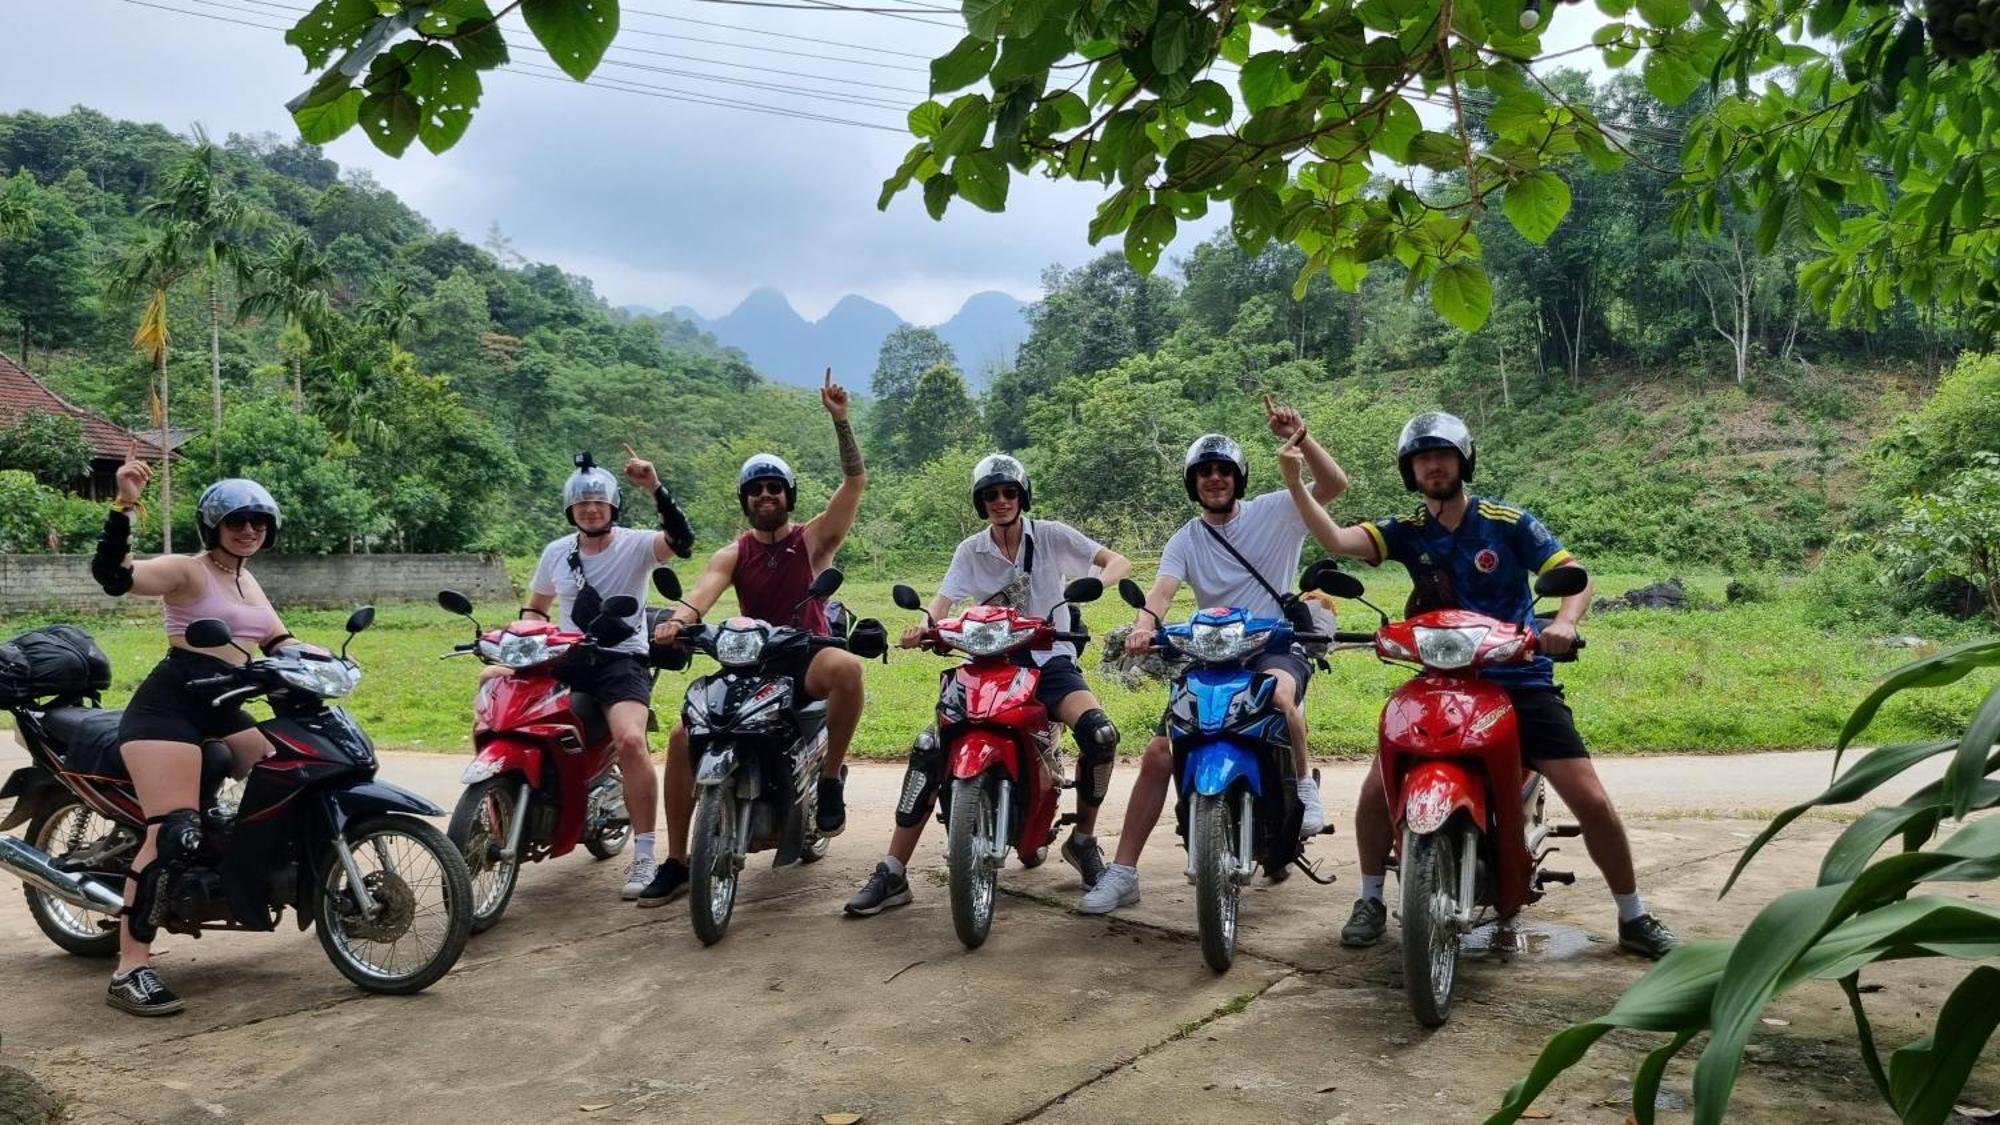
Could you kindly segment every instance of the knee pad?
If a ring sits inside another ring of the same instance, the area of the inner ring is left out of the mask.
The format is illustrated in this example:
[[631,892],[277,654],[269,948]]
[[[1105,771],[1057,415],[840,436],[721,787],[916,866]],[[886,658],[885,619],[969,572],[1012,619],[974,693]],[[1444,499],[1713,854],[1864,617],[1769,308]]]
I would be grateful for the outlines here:
[[929,814],[942,779],[943,765],[942,745],[934,726],[927,726],[913,742],[896,811],[896,823],[900,828],[917,827]]
[[1121,735],[1115,724],[1101,708],[1093,708],[1079,717],[1073,729],[1073,735],[1079,750],[1079,758],[1076,783],[1080,802],[1089,807],[1097,807],[1106,797]]
[[203,839],[203,828],[200,814],[194,809],[177,809],[161,816],[148,818],[146,824],[159,826],[154,860],[145,868],[127,876],[138,884],[134,902],[128,909],[128,924],[133,937],[148,944],[156,937],[159,922],[164,918],[164,904],[161,891],[170,880],[193,865],[199,854]]

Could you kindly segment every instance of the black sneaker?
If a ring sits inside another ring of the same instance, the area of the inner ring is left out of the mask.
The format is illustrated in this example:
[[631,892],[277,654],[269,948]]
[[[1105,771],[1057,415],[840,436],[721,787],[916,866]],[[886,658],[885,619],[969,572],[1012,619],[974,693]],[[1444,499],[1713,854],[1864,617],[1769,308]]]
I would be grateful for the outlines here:
[[886,863],[879,863],[864,885],[845,903],[844,912],[851,916],[872,916],[886,909],[911,903],[912,897],[905,873],[892,873]]
[[1385,932],[1387,916],[1387,906],[1379,899],[1363,898],[1356,901],[1349,920],[1341,931],[1341,945],[1356,948],[1371,946],[1380,940]]
[[839,835],[845,828],[845,813],[843,795],[844,787],[841,779],[821,777],[818,782],[816,829],[821,838],[829,838]]
[[149,966],[142,966],[125,975],[113,977],[107,993],[107,1004],[131,1014],[144,1017],[165,1016],[180,1013],[184,1007],[184,1002],[166,986],[156,970]]
[[1667,926],[1652,915],[1647,913],[1619,924],[1619,948],[1656,960],[1664,956],[1679,944],[1679,939]]
[[1101,847],[1094,837],[1083,843],[1079,843],[1076,833],[1072,832],[1061,845],[1060,852],[1062,859],[1078,871],[1084,888],[1088,890],[1095,887],[1105,868]]
[[669,858],[659,864],[653,877],[639,893],[636,900],[639,907],[646,908],[663,906],[685,895],[689,889],[689,869],[684,861]]

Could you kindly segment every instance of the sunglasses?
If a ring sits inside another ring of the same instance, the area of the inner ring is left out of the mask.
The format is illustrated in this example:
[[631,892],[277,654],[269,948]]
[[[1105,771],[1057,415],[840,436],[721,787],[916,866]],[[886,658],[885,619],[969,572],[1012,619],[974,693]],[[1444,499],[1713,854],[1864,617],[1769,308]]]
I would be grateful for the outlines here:
[[990,503],[998,500],[1017,501],[1021,494],[1018,487],[1011,485],[1000,485],[981,490],[978,498],[985,503]]
[[1214,477],[1230,476],[1235,472],[1234,467],[1220,462],[1206,462],[1197,466],[1194,471],[1197,477],[1203,479]]
[[771,496],[783,496],[787,490],[781,481],[772,480],[752,481],[745,485],[743,490],[746,497]]
[[256,513],[247,513],[237,512],[225,516],[221,526],[231,531],[241,531],[252,527],[268,532],[273,525],[271,518],[267,515]]

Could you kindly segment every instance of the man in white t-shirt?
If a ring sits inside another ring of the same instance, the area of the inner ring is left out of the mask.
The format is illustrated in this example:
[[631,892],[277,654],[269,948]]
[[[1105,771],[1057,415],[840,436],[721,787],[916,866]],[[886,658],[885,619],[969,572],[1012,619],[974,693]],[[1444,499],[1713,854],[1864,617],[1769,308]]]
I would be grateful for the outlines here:
[[[1098,569],[1102,580],[1113,585],[1130,571],[1129,560],[1064,523],[1026,518],[1033,493],[1026,469],[1015,457],[992,453],[974,468],[971,495],[976,512],[990,525],[961,542],[929,608],[932,618],[942,618],[963,599],[1008,606],[1025,614],[1044,617],[1060,605],[1066,583]],[[1049,650],[1025,654],[1041,669],[1036,696],[1052,717],[1069,727],[1079,748],[1076,767],[1077,817],[1075,828],[1060,848],[1063,858],[1078,870],[1086,889],[1096,884],[1105,867],[1093,832],[1098,809],[1108,787],[1120,734],[1079,672],[1074,645],[1056,641]],[[844,909],[851,916],[869,916],[912,901],[905,869],[922,834],[944,772],[942,750],[933,727],[917,738],[896,813],[897,827],[886,856]],[[924,629],[913,624],[902,636],[902,647],[917,648]],[[1076,621],[1056,621],[1057,629],[1074,630]]]
[[[1292,592],[1307,526],[1287,491],[1280,489],[1245,500],[1249,466],[1241,446],[1226,436],[1209,433],[1191,444],[1183,461],[1186,494],[1202,511],[1174,534],[1163,551],[1159,572],[1127,640],[1128,653],[1146,652],[1180,585],[1193,588],[1198,609],[1235,606],[1255,617],[1284,618],[1278,595]],[[1147,746],[1128,806],[1115,861],[1077,906],[1080,913],[1102,914],[1140,901],[1136,862],[1163,809],[1172,770],[1171,749],[1163,723]],[[1306,766],[1306,728],[1301,707],[1311,667],[1296,649],[1263,652],[1253,659],[1251,669],[1272,677],[1272,703],[1286,716],[1303,813],[1301,832],[1315,835],[1325,824],[1319,794]],[[1330,455],[1307,434],[1303,418],[1292,408],[1275,405],[1265,396],[1270,431],[1284,442],[1296,439],[1312,475],[1311,498],[1324,505],[1346,491],[1347,477]]]
[[628,621],[633,631],[627,639],[565,668],[560,676],[575,692],[587,694],[603,708],[615,747],[634,837],[634,854],[621,895],[634,900],[655,874],[654,841],[657,798],[646,735],[652,686],[643,606],[652,569],[675,555],[687,556],[693,533],[653,467],[627,446],[626,477],[654,498],[664,530],[644,531],[617,525],[621,497],[616,477],[581,454],[564,490],[565,516],[576,532],[551,541],[541,553],[522,614],[550,620],[549,609],[559,601],[560,627],[577,631],[590,624],[603,601],[622,595],[634,598],[642,606]]

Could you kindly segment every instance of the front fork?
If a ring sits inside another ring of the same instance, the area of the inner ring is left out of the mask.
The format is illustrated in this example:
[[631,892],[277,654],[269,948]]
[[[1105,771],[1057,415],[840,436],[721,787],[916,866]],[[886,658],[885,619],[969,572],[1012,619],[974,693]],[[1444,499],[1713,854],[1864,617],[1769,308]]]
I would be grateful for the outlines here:
[[1461,933],[1472,929],[1477,888],[1476,883],[1479,858],[1479,831],[1467,818],[1461,827],[1459,866],[1459,885],[1452,922],[1455,928]]
[[[1239,804],[1236,820],[1237,835],[1234,877],[1238,883],[1247,884],[1253,879],[1256,865],[1255,850],[1255,795],[1246,787],[1239,791]],[[1185,871],[1186,878],[1191,885],[1196,882],[1195,861],[1195,848],[1187,847],[1188,859]]]
[[520,785],[515,802],[514,815],[507,842],[501,854],[501,862],[513,862],[521,853],[521,846],[527,823],[532,790],[527,781],[523,780]]

